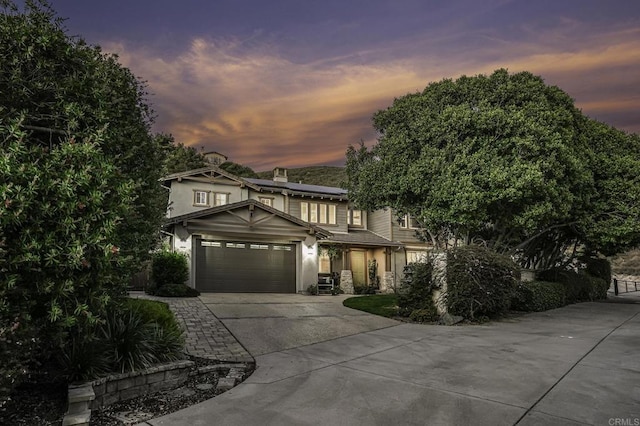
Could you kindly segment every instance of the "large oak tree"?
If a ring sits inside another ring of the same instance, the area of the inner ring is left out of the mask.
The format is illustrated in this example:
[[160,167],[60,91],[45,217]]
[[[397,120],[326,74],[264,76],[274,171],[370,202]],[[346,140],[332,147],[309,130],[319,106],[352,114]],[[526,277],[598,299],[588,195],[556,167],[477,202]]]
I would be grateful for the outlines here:
[[350,199],[362,208],[373,209],[391,207],[401,215],[411,214],[424,228],[423,237],[440,247],[458,243],[480,242],[500,251],[519,255],[523,266],[547,267],[570,260],[573,248],[612,254],[640,243],[640,205],[637,201],[640,194],[640,144],[637,135],[629,135],[588,118],[574,106],[573,100],[558,87],[546,85],[542,79],[527,72],[512,74],[501,68],[489,76],[481,75],[431,83],[421,93],[414,93],[395,99],[392,106],[375,114],[372,120],[380,138],[373,147],[349,147],[347,154]]

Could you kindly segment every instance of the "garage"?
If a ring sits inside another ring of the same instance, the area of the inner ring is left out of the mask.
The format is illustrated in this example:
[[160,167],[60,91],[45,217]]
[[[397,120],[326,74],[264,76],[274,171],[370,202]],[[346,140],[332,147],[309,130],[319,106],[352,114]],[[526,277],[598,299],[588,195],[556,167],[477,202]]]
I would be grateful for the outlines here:
[[265,293],[296,293],[296,246],[291,244],[277,244],[261,242],[233,241],[224,241],[195,238],[196,263],[195,283],[198,290],[202,292],[222,292],[231,293],[242,292]]

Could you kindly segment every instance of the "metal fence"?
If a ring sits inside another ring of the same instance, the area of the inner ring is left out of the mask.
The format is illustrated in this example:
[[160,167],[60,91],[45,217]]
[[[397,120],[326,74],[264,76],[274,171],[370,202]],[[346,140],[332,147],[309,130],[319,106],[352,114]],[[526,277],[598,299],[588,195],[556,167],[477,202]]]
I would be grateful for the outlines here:
[[620,281],[614,277],[613,281],[614,289],[615,296],[621,293],[626,293],[635,292],[639,291],[640,282],[632,281]]

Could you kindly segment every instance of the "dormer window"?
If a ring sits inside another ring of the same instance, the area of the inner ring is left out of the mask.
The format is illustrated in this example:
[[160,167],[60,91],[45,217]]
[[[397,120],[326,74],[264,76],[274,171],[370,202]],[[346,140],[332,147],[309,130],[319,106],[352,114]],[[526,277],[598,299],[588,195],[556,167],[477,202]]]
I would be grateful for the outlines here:
[[209,204],[209,191],[198,190],[194,190],[194,198],[193,202],[194,206],[208,206]]
[[227,193],[214,193],[214,206],[220,206],[225,205],[229,203],[229,194]]
[[259,197],[258,200],[261,203],[270,207],[273,207],[273,198],[265,197]]
[[364,226],[363,225],[362,219],[363,215],[362,210],[351,210],[350,208],[348,218],[348,225],[356,227]]
[[399,221],[400,228],[407,229],[419,229],[420,227],[418,223],[411,215],[407,214],[400,218]]

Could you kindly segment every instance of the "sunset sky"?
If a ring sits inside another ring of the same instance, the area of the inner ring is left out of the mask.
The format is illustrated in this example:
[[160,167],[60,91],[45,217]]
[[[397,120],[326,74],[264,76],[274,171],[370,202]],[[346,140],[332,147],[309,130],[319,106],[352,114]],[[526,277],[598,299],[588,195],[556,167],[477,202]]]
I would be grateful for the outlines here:
[[429,82],[466,75],[487,74],[498,68],[506,68],[511,72],[530,71],[567,92],[587,115],[627,131],[640,134],[640,0],[378,0],[114,0],[106,1],[50,0],[53,7],[65,21],[69,32],[120,56],[120,62],[149,83],[150,99],[157,116],[153,131],[173,134],[177,142],[227,155],[229,159],[260,171],[279,166],[342,165],[348,144],[375,143],[376,137],[370,121],[374,111],[390,106],[395,97],[422,90]]

